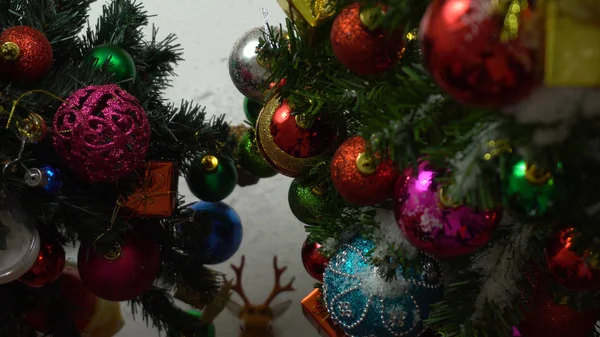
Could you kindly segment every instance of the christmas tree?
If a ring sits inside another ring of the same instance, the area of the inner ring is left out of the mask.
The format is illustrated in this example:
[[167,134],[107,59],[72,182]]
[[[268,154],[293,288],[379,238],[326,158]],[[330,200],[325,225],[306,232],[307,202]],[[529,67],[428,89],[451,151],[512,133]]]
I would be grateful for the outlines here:
[[[260,111],[249,117],[256,149],[273,169],[292,178],[288,205],[309,233],[301,256],[307,271],[319,282],[302,304],[308,318],[326,336],[494,336],[597,336],[594,327],[600,315],[598,297],[600,293],[598,179],[600,146],[597,125],[600,108],[600,49],[596,42],[600,37],[600,7],[596,1],[528,0],[277,0],[288,17],[285,25],[252,28],[235,45],[229,60],[233,83]],[[254,55],[245,52],[258,46]]]
[[[14,0],[0,2],[0,83],[2,183],[0,187],[0,270],[0,337],[34,336],[38,333],[55,336],[113,336],[121,325],[118,301],[131,301],[132,308],[159,330],[171,336],[214,336],[214,328],[210,323],[223,307],[229,292],[218,274],[204,266],[226,261],[241,244],[241,222],[235,211],[220,201],[232,192],[238,180],[236,137],[222,117],[210,118],[202,107],[190,102],[170,103],[161,93],[168,87],[176,65],[182,58],[182,51],[173,34],[159,41],[156,28],[147,40],[140,31],[148,24],[148,13],[132,0],[115,0],[104,6],[102,14],[95,25],[87,22],[89,8],[93,0],[51,0],[29,1]],[[185,177],[193,193],[203,201],[186,205],[177,191],[179,176]],[[187,313],[174,305],[173,290],[177,297],[204,311],[200,320],[197,312]],[[66,260],[64,247],[80,244],[76,264]]]

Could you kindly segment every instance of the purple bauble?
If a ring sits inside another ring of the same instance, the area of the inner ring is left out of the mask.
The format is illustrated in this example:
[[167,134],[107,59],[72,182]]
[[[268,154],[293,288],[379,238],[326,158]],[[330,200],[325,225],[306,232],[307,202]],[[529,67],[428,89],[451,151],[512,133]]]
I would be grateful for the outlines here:
[[63,160],[64,165],[80,178],[90,182],[114,182],[138,167],[143,161],[149,146],[150,136],[150,128],[145,111],[140,105],[136,98],[115,84],[90,86],[77,90],[60,106],[54,117],[53,134],[53,143],[55,150]]
[[406,237],[413,245],[424,252],[440,258],[448,258],[472,253],[489,242],[496,227],[500,220],[500,211],[496,210],[477,211],[469,207],[460,205],[449,205],[448,200],[442,201],[444,197],[440,190],[442,186],[434,180],[441,173],[434,170],[428,163],[424,162],[419,165],[417,174],[415,175],[412,168],[408,168],[396,183],[394,211],[398,224]]

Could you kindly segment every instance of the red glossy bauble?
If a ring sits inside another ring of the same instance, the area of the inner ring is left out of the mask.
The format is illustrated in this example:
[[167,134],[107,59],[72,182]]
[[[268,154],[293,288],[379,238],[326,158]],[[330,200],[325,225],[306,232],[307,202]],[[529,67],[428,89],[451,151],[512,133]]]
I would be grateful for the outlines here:
[[53,52],[51,44],[43,33],[36,29],[28,26],[15,26],[4,30],[0,36],[0,45],[9,45],[18,47],[18,56],[13,59],[6,59],[0,58],[0,76],[4,77],[10,80],[21,81],[33,81],[42,77],[49,71],[52,66],[53,60]]
[[405,46],[403,34],[401,30],[396,31],[391,34],[387,34],[379,30],[371,30],[365,26],[361,20],[361,8],[359,3],[355,3],[342,10],[337,16],[331,29],[330,38],[334,54],[340,63],[350,70],[359,75],[370,75],[383,72],[394,66],[401,57]]
[[571,290],[582,291],[591,290],[600,287],[600,270],[591,267],[586,261],[585,256],[581,256],[570,249],[572,244],[574,230],[569,228],[560,231],[549,241],[545,251],[547,261],[549,269],[556,281],[564,287]]
[[353,136],[342,143],[335,153],[330,167],[330,171],[333,183],[339,194],[348,202],[355,205],[372,205],[380,203],[391,197],[393,194],[394,183],[398,175],[398,171],[390,160],[384,160],[377,165],[374,158],[370,158],[365,154],[366,146],[366,142],[361,136]]
[[[425,64],[439,86],[461,103],[491,108],[497,108],[515,103],[529,95],[541,82],[542,77],[535,65],[540,62],[538,52],[521,41],[521,36],[508,42],[501,42],[501,34],[505,16],[494,13],[491,0],[435,0],[430,5],[422,19],[419,32]],[[527,20],[527,14],[524,10],[520,25],[523,26]]]
[[257,127],[256,137],[257,145],[262,155],[271,166],[284,175],[295,177],[305,172],[322,160],[324,155],[328,153],[338,138],[338,134],[335,129],[324,121],[322,117],[312,117],[308,120],[304,119],[302,115],[294,115],[293,109],[286,100],[280,103],[278,99],[274,98],[265,105],[257,119]]
[[120,251],[120,255],[114,259],[99,254],[90,246],[81,246],[78,253],[78,266],[82,281],[94,294],[103,299],[110,301],[127,301],[139,296],[149,289],[159,272],[160,266],[160,256],[159,247],[149,236],[137,231],[132,231],[127,234]]
[[302,252],[301,252],[303,264],[308,274],[315,279],[323,283],[323,278],[324,272],[329,262],[330,261],[319,252],[321,245],[317,243],[309,243],[305,241],[302,248]]
[[439,171],[434,169],[426,162],[421,162],[416,173],[410,166],[398,180],[395,187],[394,210],[397,221],[405,236],[413,245],[424,252],[428,253],[440,258],[449,258],[473,253],[489,242],[493,235],[495,229],[500,222],[501,214],[500,210],[491,210],[477,211],[470,207],[455,203],[448,199],[441,185],[434,180],[440,175]]
[[547,286],[543,280],[539,272],[537,272],[536,280],[531,284],[533,289],[533,297],[524,318],[517,328],[520,336],[525,337],[585,337],[589,336],[600,316],[600,310],[597,309],[580,312],[576,310],[568,305],[559,303],[548,293]]
[[[65,268],[58,280],[61,284],[61,298],[65,303],[70,318],[75,328],[81,332],[90,323],[96,308],[97,297],[93,294],[83,285],[75,268]],[[48,304],[47,306],[36,308],[26,313],[24,316],[25,321],[35,330],[44,333],[50,332],[52,325],[50,312],[57,309]]]
[[33,287],[41,287],[58,279],[63,271],[65,264],[65,252],[63,246],[55,239],[46,239],[41,245],[37,260],[34,264],[24,275],[19,278],[19,281]]

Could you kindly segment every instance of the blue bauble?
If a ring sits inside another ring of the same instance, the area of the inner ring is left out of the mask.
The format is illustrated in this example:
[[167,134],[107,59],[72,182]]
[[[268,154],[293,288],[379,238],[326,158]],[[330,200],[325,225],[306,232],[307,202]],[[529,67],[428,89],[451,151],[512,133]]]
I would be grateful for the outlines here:
[[350,336],[361,337],[393,337],[397,336],[418,337],[424,330],[422,320],[429,316],[431,304],[438,302],[443,297],[443,278],[441,269],[436,260],[425,256],[420,257],[420,267],[403,270],[400,266],[396,271],[396,280],[387,282],[380,269],[370,264],[368,254],[376,247],[372,241],[357,237],[348,244],[344,245],[331,260],[324,274],[323,296],[332,319]]
[[40,170],[44,176],[46,183],[42,186],[46,192],[50,194],[54,194],[58,192],[62,186],[62,176],[60,171],[56,168],[49,165],[46,165],[42,167],[41,166]]
[[243,232],[241,221],[238,215],[233,209],[223,202],[208,202],[200,201],[190,206],[194,211],[203,213],[202,215],[207,217],[211,222],[211,232],[206,238],[206,245],[209,251],[209,255],[205,264],[219,264],[231,258],[239,248],[242,240]]

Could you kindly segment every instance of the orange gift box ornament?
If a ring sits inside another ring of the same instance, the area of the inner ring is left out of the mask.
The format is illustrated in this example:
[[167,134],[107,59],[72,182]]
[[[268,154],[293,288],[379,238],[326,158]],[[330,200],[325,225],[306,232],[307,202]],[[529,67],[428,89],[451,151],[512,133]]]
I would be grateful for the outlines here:
[[318,289],[314,289],[310,294],[301,301],[302,308],[304,314],[317,330],[322,337],[345,337],[347,336],[342,330],[335,326],[335,325],[321,300],[321,291]]
[[545,85],[551,87],[595,87],[600,86],[600,0],[545,0],[541,3],[545,10],[546,22]]
[[121,202],[121,209],[128,213],[134,217],[167,217],[172,215],[176,206],[178,179],[177,169],[172,162],[149,162],[144,166],[143,171],[140,175],[140,187]]

